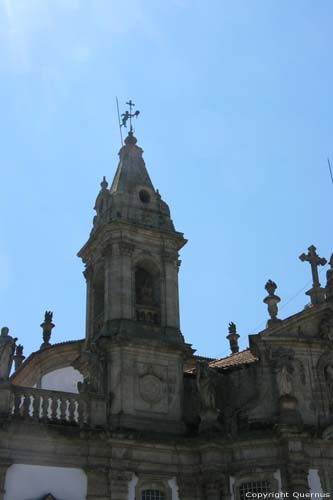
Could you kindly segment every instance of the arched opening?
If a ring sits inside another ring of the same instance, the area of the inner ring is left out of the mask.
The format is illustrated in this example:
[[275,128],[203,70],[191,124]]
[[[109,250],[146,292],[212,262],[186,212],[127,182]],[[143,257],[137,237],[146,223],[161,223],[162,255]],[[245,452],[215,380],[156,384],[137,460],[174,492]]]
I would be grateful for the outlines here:
[[160,310],[160,279],[159,272],[151,266],[145,265],[136,266],[135,273],[135,301],[136,319],[139,321],[154,324],[159,324],[161,315]]

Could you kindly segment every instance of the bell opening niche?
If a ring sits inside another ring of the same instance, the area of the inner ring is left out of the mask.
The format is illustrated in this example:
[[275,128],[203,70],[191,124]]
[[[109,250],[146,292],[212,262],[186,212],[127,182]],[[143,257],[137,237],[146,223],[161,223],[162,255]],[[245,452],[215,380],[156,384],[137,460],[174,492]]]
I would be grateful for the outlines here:
[[135,270],[135,306],[136,320],[138,321],[155,324],[160,324],[161,319],[160,300],[160,276],[158,271],[151,266],[147,265],[140,265]]

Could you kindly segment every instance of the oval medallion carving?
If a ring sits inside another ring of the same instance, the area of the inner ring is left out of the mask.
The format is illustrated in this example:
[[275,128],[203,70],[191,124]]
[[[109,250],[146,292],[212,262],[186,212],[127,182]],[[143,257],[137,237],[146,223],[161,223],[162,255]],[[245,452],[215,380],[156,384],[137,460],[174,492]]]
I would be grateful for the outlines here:
[[149,403],[156,403],[160,401],[162,396],[162,384],[159,378],[151,374],[147,374],[140,378],[139,386],[140,388],[140,392],[142,399]]

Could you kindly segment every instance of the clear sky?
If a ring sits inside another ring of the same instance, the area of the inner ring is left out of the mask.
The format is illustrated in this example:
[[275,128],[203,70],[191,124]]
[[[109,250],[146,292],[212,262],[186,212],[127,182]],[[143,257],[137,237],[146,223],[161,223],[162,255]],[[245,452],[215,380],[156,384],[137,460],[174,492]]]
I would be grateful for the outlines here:
[[[262,330],[267,319],[264,284],[269,277],[278,283],[281,319],[300,311],[309,300],[300,290],[311,288],[310,266],[297,258],[312,243],[327,260],[333,251],[332,224],[333,187],[328,173],[327,155],[333,160],[333,69],[332,2],[328,0],[198,0],[0,0],[1,189],[0,276],[0,320],[25,347],[25,355],[38,348],[42,341],[40,324],[46,308],[54,311],[53,343],[84,337],[85,293],[82,262],[75,255],[88,238],[94,203],[103,174],[111,181],[117,165],[120,143],[115,103],[117,95],[122,106],[130,97],[142,113],[134,126],[152,181],[170,207],[175,226],[190,240],[181,253],[180,289],[182,333],[201,355],[221,357],[228,354],[227,323],[236,322],[242,348],[248,345],[247,335]],[[325,267],[319,276],[325,285]]]

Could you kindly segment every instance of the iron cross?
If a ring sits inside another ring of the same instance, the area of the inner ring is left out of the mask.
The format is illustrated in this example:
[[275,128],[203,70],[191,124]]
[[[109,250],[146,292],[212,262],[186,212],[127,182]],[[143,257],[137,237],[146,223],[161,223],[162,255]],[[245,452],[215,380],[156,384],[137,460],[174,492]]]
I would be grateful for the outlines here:
[[313,288],[320,287],[320,285],[318,273],[318,266],[321,265],[325,265],[327,262],[325,258],[320,258],[316,252],[316,248],[313,244],[307,249],[309,250],[308,254],[303,253],[299,257],[302,262],[306,261],[310,263],[311,267],[313,283]]

